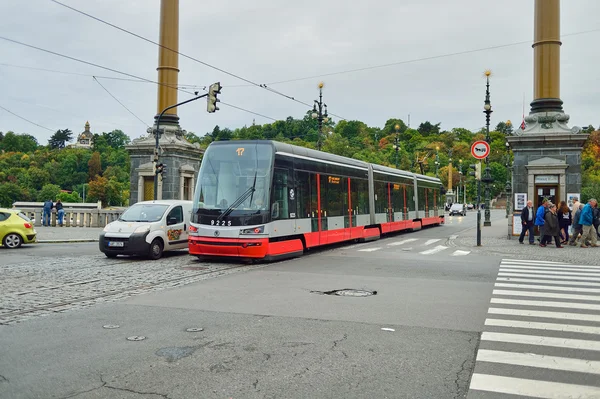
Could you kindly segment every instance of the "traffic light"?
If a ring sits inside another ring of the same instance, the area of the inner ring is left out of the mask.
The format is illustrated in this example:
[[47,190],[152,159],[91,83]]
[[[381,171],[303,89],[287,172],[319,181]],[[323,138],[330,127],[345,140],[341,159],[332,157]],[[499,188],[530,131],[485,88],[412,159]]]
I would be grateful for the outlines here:
[[219,109],[216,105],[216,103],[220,101],[217,97],[217,94],[220,94],[221,87],[220,82],[218,82],[211,85],[210,84],[207,100],[207,112],[212,113]]
[[481,180],[481,164],[479,161],[478,163],[470,165],[469,168],[474,170],[469,173],[470,175],[475,177],[476,180]]

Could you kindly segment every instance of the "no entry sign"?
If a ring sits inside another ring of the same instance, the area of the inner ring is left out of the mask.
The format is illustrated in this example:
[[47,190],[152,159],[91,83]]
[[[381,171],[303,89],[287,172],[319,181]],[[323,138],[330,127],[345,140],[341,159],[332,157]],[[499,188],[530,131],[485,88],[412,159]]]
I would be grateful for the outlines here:
[[478,141],[474,142],[471,148],[471,153],[475,159],[482,159],[486,158],[489,154],[490,152],[490,148],[489,144],[485,141]]

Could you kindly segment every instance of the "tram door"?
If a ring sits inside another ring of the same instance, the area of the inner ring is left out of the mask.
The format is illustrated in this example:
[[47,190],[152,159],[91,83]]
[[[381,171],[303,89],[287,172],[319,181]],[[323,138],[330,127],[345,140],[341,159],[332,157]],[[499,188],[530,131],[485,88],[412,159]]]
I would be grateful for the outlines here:
[[274,168],[272,195],[271,217],[273,221],[280,220],[289,220],[289,223],[281,226],[280,235],[289,235],[294,234],[295,230],[296,208],[296,193],[293,182],[293,177],[290,168]]

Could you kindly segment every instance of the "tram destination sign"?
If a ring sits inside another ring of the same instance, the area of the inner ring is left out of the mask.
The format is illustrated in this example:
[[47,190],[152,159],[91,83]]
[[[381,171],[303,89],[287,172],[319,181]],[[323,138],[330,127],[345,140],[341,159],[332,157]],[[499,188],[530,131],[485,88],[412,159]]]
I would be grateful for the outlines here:
[[485,141],[480,140],[482,141],[477,141],[473,143],[471,149],[471,153],[473,157],[479,160],[484,159],[489,156],[490,150],[490,145]]

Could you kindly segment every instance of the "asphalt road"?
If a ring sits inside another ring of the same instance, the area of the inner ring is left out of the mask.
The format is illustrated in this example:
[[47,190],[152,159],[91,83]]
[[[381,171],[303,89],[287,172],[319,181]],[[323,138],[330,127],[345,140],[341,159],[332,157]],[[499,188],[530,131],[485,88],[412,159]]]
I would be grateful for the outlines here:
[[[532,343],[511,334],[515,321],[526,320],[526,316],[494,316],[499,326],[486,325],[495,309],[540,309],[531,304],[501,302],[523,300],[518,294],[507,295],[494,291],[494,284],[510,283],[497,273],[503,257],[454,246],[453,240],[474,224],[475,212],[465,217],[449,217],[446,225],[366,243],[328,248],[297,259],[258,266],[204,264],[186,255],[176,255],[155,263],[143,260],[110,260],[99,258],[95,244],[49,245],[1,257],[6,258],[13,286],[26,278],[42,280],[55,270],[78,270],[79,263],[87,262],[90,273],[97,273],[110,294],[110,281],[119,280],[121,292],[128,286],[136,288],[114,302],[95,303],[83,309],[36,314],[9,325],[0,325],[0,397],[13,398],[333,398],[445,398],[466,397],[474,369],[476,374],[468,397],[499,398],[504,386],[519,386],[519,377],[541,382],[547,374],[555,381],[593,387],[600,385],[592,379],[595,363],[590,370],[580,368],[570,374],[514,358],[533,351]],[[566,334],[576,348],[555,347],[542,354],[586,362],[599,360],[589,337],[583,344],[581,326]],[[547,273],[548,265],[503,261],[504,270],[528,271]],[[160,284],[161,279],[170,281],[182,271],[197,273],[196,267],[208,267],[200,280],[183,274],[182,286]],[[324,292],[342,289],[374,290],[377,294],[363,297],[329,295]],[[594,310],[576,310],[590,322],[575,321],[570,324],[599,329],[600,325],[590,313]],[[66,250],[75,255],[67,261],[40,271],[47,259],[61,259]],[[530,324],[516,332],[540,337],[540,326]],[[24,260],[38,263],[20,275],[18,263]],[[89,294],[67,290],[73,303]],[[9,302],[18,292],[2,298],[3,303],[14,303],[26,310],[27,303]],[[38,297],[52,298],[52,291],[67,289],[51,287]],[[506,352],[514,355],[503,363],[495,358]],[[517,395],[527,391],[504,392]],[[560,332],[549,333],[559,339]],[[141,286],[155,287],[145,291]]]

